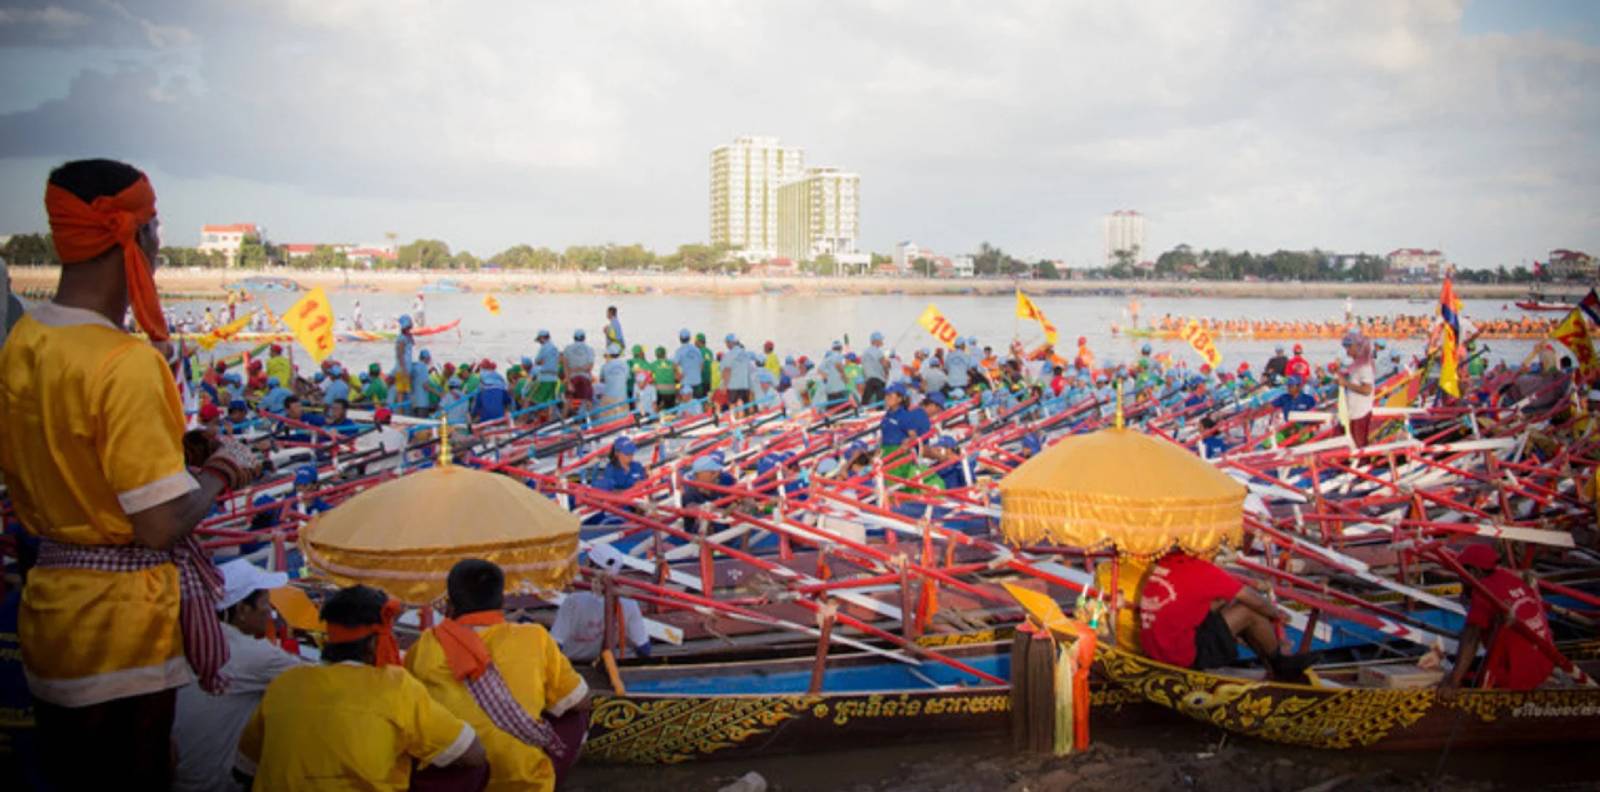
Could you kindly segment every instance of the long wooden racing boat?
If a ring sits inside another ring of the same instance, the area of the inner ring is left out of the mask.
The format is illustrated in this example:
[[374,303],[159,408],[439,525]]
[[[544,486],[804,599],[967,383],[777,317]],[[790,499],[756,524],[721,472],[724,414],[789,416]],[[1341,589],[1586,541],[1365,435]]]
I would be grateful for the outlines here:
[[[1010,686],[992,684],[937,663],[907,664],[877,654],[855,653],[828,657],[820,692],[809,692],[814,657],[739,662],[624,667],[618,670],[626,693],[616,693],[604,674],[592,668],[582,669],[596,693],[582,761],[609,764],[664,764],[731,758],[1002,734],[1010,727]],[[1092,685],[1093,716],[1098,722],[1162,717],[1135,695],[1103,683]],[[1010,642],[993,642],[949,649],[946,654],[1001,678],[1010,678]]]
[[[1525,692],[1471,689],[1443,692],[1433,687],[1398,689],[1347,686],[1326,680],[1318,685],[1289,684],[1179,668],[1101,644],[1097,666],[1116,685],[1152,703],[1236,733],[1280,743],[1324,749],[1435,750],[1450,744],[1456,748],[1600,741],[1600,687],[1544,688]],[[1590,675],[1600,669],[1595,660],[1577,662]]]

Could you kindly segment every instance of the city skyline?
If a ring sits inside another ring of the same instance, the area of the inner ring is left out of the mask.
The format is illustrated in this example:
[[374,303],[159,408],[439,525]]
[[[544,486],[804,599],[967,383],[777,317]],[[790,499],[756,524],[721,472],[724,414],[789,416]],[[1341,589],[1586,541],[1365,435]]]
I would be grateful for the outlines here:
[[[221,6],[190,0],[124,4],[62,0],[46,8],[0,12],[0,173],[12,187],[0,200],[0,234],[43,231],[41,187],[49,167],[71,158],[108,154],[151,172],[170,243],[194,246],[202,223],[259,222],[289,241],[441,238],[484,257],[519,242],[552,246],[639,242],[660,250],[707,239],[705,150],[750,129],[805,143],[808,163],[837,165],[863,177],[861,249],[885,253],[905,238],[945,251],[973,250],[984,240],[1021,256],[1092,265],[1102,258],[1104,214],[1135,206],[1151,220],[1147,248],[1383,250],[1405,247],[1445,250],[1462,267],[1517,265],[1557,248],[1600,248],[1600,155],[1587,134],[1600,120],[1600,11],[1588,3],[1391,2],[1356,13],[1316,4],[1158,4],[1113,8],[1091,3],[935,7],[893,3],[815,11],[764,5],[552,8],[488,2],[466,9],[399,0]],[[441,39],[457,57],[436,57]]]

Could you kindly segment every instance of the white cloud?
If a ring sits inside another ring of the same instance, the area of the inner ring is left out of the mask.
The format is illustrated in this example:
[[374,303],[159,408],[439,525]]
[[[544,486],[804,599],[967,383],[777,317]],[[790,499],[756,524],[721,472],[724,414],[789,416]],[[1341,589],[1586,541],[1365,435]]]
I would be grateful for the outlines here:
[[[707,152],[739,133],[775,134],[807,148],[808,162],[849,168],[863,175],[863,229],[874,248],[912,237],[944,251],[970,248],[983,238],[1019,252],[1087,261],[1097,252],[1100,215],[1130,205],[1152,216],[1151,243],[1261,248],[1311,246],[1375,250],[1418,244],[1441,247],[1467,265],[1490,265],[1600,243],[1595,211],[1600,155],[1590,141],[1600,117],[1600,48],[1548,33],[1465,35],[1460,2],[1310,3],[889,2],[817,7],[734,2],[533,4],[304,0],[215,3],[174,1],[127,8],[95,2],[60,13],[92,17],[102,39],[132,38],[177,60],[134,62],[116,74],[84,73],[64,100],[0,118],[0,157],[65,157],[97,147],[170,173],[168,191],[260,183],[250,194],[296,197],[252,210],[260,221],[295,238],[371,238],[404,216],[407,236],[440,236],[483,252],[519,241],[550,244],[637,239],[663,247],[704,236]],[[29,216],[0,204],[0,226]],[[178,230],[212,219],[195,216],[169,223]]]

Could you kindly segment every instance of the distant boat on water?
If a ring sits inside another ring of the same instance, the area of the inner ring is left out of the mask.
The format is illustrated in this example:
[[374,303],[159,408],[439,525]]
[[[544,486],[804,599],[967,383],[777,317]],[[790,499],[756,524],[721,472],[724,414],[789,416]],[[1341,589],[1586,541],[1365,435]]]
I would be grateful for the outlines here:
[[421,287],[420,292],[440,294],[445,293],[468,293],[472,291],[470,285],[457,279],[440,279],[427,284]]
[[225,285],[225,288],[242,290],[249,292],[296,292],[305,290],[300,284],[288,278],[273,276],[252,276],[240,280],[230,285]]

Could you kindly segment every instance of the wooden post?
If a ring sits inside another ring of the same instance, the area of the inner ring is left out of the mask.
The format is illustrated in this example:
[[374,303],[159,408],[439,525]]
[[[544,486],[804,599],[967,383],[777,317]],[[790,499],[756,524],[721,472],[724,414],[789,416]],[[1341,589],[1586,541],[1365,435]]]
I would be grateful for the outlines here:
[[1027,708],[1028,700],[1028,651],[1032,638],[1026,625],[1021,625],[1014,633],[1010,656],[1010,723],[1013,751],[1027,751],[1029,745]]
[[706,538],[708,529],[703,517],[700,522],[700,533],[698,540],[700,547],[699,559],[702,588],[702,593],[707,596],[712,596],[715,589],[715,582],[714,559],[711,545]]
[[1052,753],[1054,748],[1056,652],[1054,643],[1046,636],[1035,636],[1029,645],[1027,670],[1028,678],[1028,700],[1027,713],[1030,751],[1040,753]]
[[919,633],[917,625],[916,606],[912,592],[910,577],[906,566],[902,564],[899,570],[899,594],[902,625],[902,634],[906,641],[911,642],[915,641]]
[[835,620],[835,607],[830,601],[818,613],[820,635],[811,674],[808,690],[809,695],[819,695],[823,689],[827,658],[829,653],[831,641],[831,634]]

